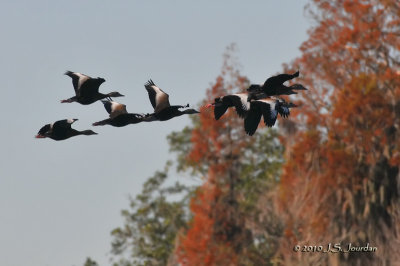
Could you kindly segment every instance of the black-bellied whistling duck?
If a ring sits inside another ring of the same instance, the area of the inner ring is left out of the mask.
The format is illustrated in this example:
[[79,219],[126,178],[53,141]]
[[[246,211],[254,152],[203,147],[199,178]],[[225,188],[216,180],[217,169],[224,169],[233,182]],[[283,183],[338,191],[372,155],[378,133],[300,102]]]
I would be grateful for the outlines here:
[[248,102],[253,99],[256,99],[255,94],[260,92],[264,92],[267,96],[282,95],[286,95],[297,94],[296,90],[308,90],[300,84],[294,84],[290,86],[283,85],[283,83],[299,76],[299,70],[293,74],[282,74],[271,77],[266,80],[263,85],[253,84],[246,90],[249,92]]
[[180,116],[186,114],[196,114],[200,112],[194,109],[186,109],[182,111],[178,110],[189,107],[189,104],[184,106],[178,105],[170,105],[169,100],[169,95],[162,90],[154,84],[154,83],[151,79],[144,85],[148,93],[150,101],[154,109],[154,113],[145,116],[144,121],[165,121],[175,117]]
[[290,114],[290,108],[298,106],[290,102],[289,103],[280,98],[274,97],[270,97],[265,99],[253,100],[250,103],[250,108],[246,117],[244,120],[244,126],[245,130],[248,135],[252,136],[256,131],[262,116],[263,116],[265,125],[271,128],[275,123],[277,118],[278,112],[282,117],[287,118]]
[[81,135],[94,135],[98,134],[91,130],[87,130],[79,131],[71,128],[72,123],[73,123],[79,119],[63,119],[65,120],[60,120],[55,122],[51,124],[47,124],[40,129],[38,133],[35,137],[38,138],[51,138],[51,139],[59,141],[60,140],[64,140],[74,136]]
[[93,126],[112,125],[110,126],[118,127],[122,127],[131,124],[135,124],[143,121],[144,116],[146,115],[132,113],[128,113],[126,109],[126,105],[118,103],[114,101],[106,100],[101,101],[103,102],[105,108],[109,114],[110,118],[97,122],[93,123]]
[[100,77],[96,78],[92,78],[86,75],[80,73],[68,71],[64,74],[72,78],[72,81],[75,92],[76,95],[70,98],[65,100],[61,100],[61,103],[66,103],[77,102],[81,104],[86,105],[93,103],[98,100],[111,97],[116,97],[125,96],[117,92],[112,92],[105,94],[99,93],[99,86],[106,80]]
[[250,107],[250,102],[247,101],[248,97],[248,93],[238,93],[236,94],[227,95],[216,98],[215,99],[213,103],[206,105],[207,108],[212,107],[214,108],[214,114],[215,120],[217,120],[225,114],[228,108],[233,107],[235,107],[235,109],[240,118],[245,118],[248,111]]

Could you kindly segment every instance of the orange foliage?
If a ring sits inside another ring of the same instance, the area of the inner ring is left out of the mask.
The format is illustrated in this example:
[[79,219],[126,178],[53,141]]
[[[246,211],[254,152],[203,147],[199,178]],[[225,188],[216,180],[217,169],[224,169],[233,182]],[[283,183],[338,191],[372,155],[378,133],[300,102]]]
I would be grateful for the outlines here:
[[313,0],[318,10],[311,14],[317,18],[318,25],[309,32],[309,39],[301,45],[302,56],[293,62],[293,66],[299,66],[304,76],[302,83],[311,90],[299,96],[302,103],[301,111],[292,115],[297,121],[298,130],[295,134],[280,138],[286,144],[287,160],[283,170],[277,203],[282,211],[281,217],[286,227],[279,254],[286,264],[295,265],[313,263],[328,264],[333,258],[320,256],[320,254],[294,257],[288,253],[288,249],[299,242],[310,245],[334,242],[381,245],[376,257],[352,254],[338,257],[342,262],[357,265],[373,261],[377,263],[390,259],[395,262],[399,251],[393,252],[390,244],[399,241],[400,218],[393,210],[400,208],[399,203],[400,193],[398,189],[400,131],[400,80],[399,76],[400,62],[400,6],[397,1],[387,1]]
[[[205,184],[198,189],[191,202],[190,207],[193,218],[187,231],[180,236],[179,243],[176,253],[181,265],[236,265],[238,256],[243,245],[243,220],[238,213],[235,185],[238,175],[237,168],[239,156],[245,146],[252,141],[250,137],[246,136],[243,127],[243,120],[239,119],[233,110],[229,110],[220,120],[216,121],[212,109],[203,108],[199,116],[199,125],[192,132],[191,140],[192,147],[187,157],[188,162],[196,169],[204,174]],[[217,78],[215,83],[207,92],[207,98],[203,104],[213,102],[215,97],[238,91],[245,90],[248,83],[247,79],[241,76],[230,61],[230,57],[226,54],[222,74]]]

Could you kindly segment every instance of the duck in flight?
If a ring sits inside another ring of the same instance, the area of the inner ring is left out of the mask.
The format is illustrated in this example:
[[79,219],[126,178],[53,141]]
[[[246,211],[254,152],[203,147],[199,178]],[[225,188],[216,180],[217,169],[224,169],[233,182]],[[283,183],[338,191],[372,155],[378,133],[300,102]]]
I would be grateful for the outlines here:
[[146,89],[148,93],[149,99],[154,109],[154,113],[145,116],[144,121],[164,121],[186,114],[196,114],[200,112],[194,109],[186,109],[182,111],[179,109],[183,109],[189,107],[189,104],[184,106],[180,105],[170,105],[169,100],[169,95],[163,91],[163,90],[156,86],[154,82],[150,79],[145,85],[145,89]]
[[293,74],[280,74],[269,78],[261,85],[256,84],[252,84],[247,90],[249,93],[248,101],[252,100],[257,98],[256,94],[263,92],[266,96],[285,95],[297,94],[296,90],[308,90],[300,84],[294,84],[290,86],[283,85],[283,83],[299,76],[299,70]]
[[97,78],[93,78],[89,76],[76,72],[68,71],[64,74],[72,78],[72,81],[75,92],[75,96],[65,100],[61,100],[61,103],[66,103],[77,102],[81,104],[86,105],[96,102],[96,101],[111,97],[118,97],[125,96],[117,92],[112,92],[105,94],[99,92],[99,88],[101,84],[105,82],[105,79],[99,77]]
[[110,100],[102,100],[102,104],[103,103],[106,110],[109,114],[109,118],[98,122],[93,123],[93,126],[97,126],[110,125],[116,127],[122,127],[130,124],[134,124],[142,122],[145,116],[146,115],[133,113],[128,113],[126,109],[126,105]]
[[[215,98],[213,103],[208,104],[204,107],[208,108],[213,107],[214,109],[214,116],[216,120],[217,120],[225,114],[228,108],[235,107],[236,112],[240,118],[245,118],[250,107],[249,94],[248,92],[242,92],[244,93],[239,93],[227,95]],[[252,97],[257,100],[257,99],[261,99],[269,97],[263,92],[257,91],[253,93]]]
[[244,120],[244,125],[245,131],[248,135],[252,136],[256,131],[262,115],[266,126],[271,127],[275,124],[278,114],[285,118],[289,117],[290,113],[290,108],[298,106],[291,102],[287,102],[280,98],[276,97],[269,97],[264,99],[252,100],[250,103],[250,108],[246,117]]
[[47,124],[41,128],[35,137],[38,138],[50,138],[57,141],[62,140],[68,139],[68,138],[80,135],[94,135],[98,134],[91,130],[87,130],[79,131],[72,128],[71,127],[72,123],[73,123],[79,119],[63,119],[65,120],[60,120],[50,124]]
[[239,117],[244,118],[245,118],[250,107],[250,103],[251,102],[247,101],[248,97],[248,93],[237,93],[235,94],[227,95],[215,98],[214,102],[207,105],[205,106],[208,108],[213,107],[214,109],[214,114],[215,120],[219,120],[226,112],[228,108],[233,107],[235,107],[235,109]]

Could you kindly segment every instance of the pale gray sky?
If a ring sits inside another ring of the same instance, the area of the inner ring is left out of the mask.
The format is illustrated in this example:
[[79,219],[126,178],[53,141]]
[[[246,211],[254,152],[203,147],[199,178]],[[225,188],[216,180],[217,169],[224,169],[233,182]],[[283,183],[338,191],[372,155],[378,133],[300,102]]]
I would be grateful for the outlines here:
[[[62,74],[67,70],[76,71],[95,77],[103,77],[107,81],[99,88],[103,93],[116,90],[127,96],[114,99],[126,104],[129,112],[152,112],[143,84],[150,78],[169,94],[171,103],[196,105],[205,95],[205,91],[220,72],[223,52],[230,43],[235,42],[239,48],[238,57],[242,65],[242,72],[253,82],[263,82],[267,77],[280,71],[282,64],[300,55],[299,46],[307,38],[306,31],[310,25],[303,13],[306,0],[294,1],[120,1],[26,1],[2,1],[0,5],[0,69],[1,75],[0,88],[3,101],[1,105],[0,196],[0,264],[7,266],[61,266],[82,265],[88,255],[103,265],[108,265],[112,229],[123,224],[119,210],[128,207],[128,195],[135,195],[140,192],[142,183],[157,170],[162,169],[169,155],[166,136],[172,131],[181,129],[190,122],[187,117],[181,117],[165,122],[145,123],[119,128],[109,126],[92,128],[90,123],[107,118],[107,114],[100,102],[85,106],[75,103],[61,105],[60,100],[73,96],[72,79]],[[73,126],[77,129],[93,129],[100,134],[96,136],[81,136],[58,142],[48,139],[34,139],[34,135],[45,124],[64,118],[79,118]]]

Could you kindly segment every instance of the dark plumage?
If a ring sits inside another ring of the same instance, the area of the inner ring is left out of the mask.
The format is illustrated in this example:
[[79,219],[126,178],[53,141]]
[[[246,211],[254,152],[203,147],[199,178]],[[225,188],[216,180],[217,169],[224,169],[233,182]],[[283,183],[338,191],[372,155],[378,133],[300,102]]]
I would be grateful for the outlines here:
[[131,113],[127,113],[125,114],[121,114],[113,118],[109,118],[101,121],[96,122],[91,125],[96,126],[110,125],[116,127],[123,127],[130,124],[135,124],[145,121],[143,120],[144,116],[140,114]]
[[62,103],[66,103],[77,102],[84,105],[87,105],[99,100],[110,97],[116,97],[125,96],[117,92],[112,92],[105,94],[99,93],[99,86],[106,80],[100,77],[96,78],[92,78],[86,75],[76,72],[67,71],[65,74],[72,78],[72,81],[75,92],[76,95],[70,98],[65,100],[61,100]]
[[246,133],[250,136],[254,134],[258,126],[262,115],[266,126],[271,127],[275,124],[277,118],[278,112],[282,117],[287,118],[290,114],[290,108],[298,106],[290,102],[286,102],[282,99],[273,97],[262,99],[250,101],[250,109],[244,121],[244,126]]
[[151,79],[144,85],[148,93],[149,99],[154,109],[154,113],[145,116],[143,121],[165,121],[173,118],[179,116],[186,114],[195,114],[199,112],[194,109],[187,109],[182,111],[178,110],[189,107],[189,104],[184,106],[180,105],[175,105],[171,106],[169,102],[169,95],[162,90],[154,84],[154,83]]
[[238,93],[236,94],[227,95],[216,98],[215,97],[214,103],[209,104],[205,107],[213,107],[214,109],[214,116],[216,120],[217,120],[225,114],[228,108],[233,107],[235,107],[235,109],[240,118],[245,118],[250,107],[250,103],[247,101],[248,97],[248,93]]
[[64,140],[74,136],[81,135],[94,135],[98,134],[96,133],[91,130],[87,130],[79,131],[71,128],[72,123],[73,123],[79,119],[63,119],[65,120],[60,120],[55,122],[51,124],[47,124],[40,129],[38,133],[35,137],[38,138],[51,138],[51,139],[59,141],[60,140]]
[[126,105],[118,103],[114,101],[107,100],[107,101],[104,100],[102,101],[106,110],[109,114],[110,118],[97,122],[93,123],[93,126],[97,126],[110,125],[116,127],[122,127],[130,124],[134,124],[142,122],[145,116],[141,114],[129,113],[128,113],[126,109]]
[[266,96],[282,95],[286,95],[297,94],[296,90],[308,90],[300,84],[296,84],[289,86],[284,85],[283,83],[299,76],[299,71],[295,72],[297,73],[291,74],[282,74],[271,77],[266,80],[263,85],[252,84],[247,90],[249,93],[248,101],[258,98],[255,95],[261,92],[265,93]]

